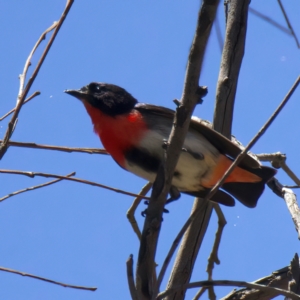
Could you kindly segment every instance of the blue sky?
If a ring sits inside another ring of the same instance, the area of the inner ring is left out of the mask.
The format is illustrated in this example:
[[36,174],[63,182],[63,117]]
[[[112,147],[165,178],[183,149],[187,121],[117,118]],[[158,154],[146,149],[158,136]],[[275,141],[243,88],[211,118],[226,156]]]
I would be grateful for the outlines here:
[[[79,88],[92,81],[108,82],[122,86],[140,101],[174,108],[173,99],[181,97],[187,58],[196,23],[199,1],[80,1],[76,0],[53,45],[29,94],[39,89],[42,94],[23,107],[12,140],[75,147],[103,147],[93,132],[91,122],[81,103],[62,92],[68,88]],[[97,293],[74,290],[0,271],[0,290],[3,299],[129,299],[125,266],[128,256],[132,253],[136,262],[139,244],[126,219],[126,212],[133,198],[99,188],[71,182],[61,182],[54,185],[13,197],[0,204],[0,266],[10,268],[72,284],[98,287]],[[227,221],[219,254],[221,264],[214,269],[213,278],[253,281],[289,264],[299,245],[293,223],[283,200],[274,195],[267,188],[255,209],[249,209],[238,203],[235,208],[223,208]],[[233,133],[244,145],[255,135],[286,94],[299,74],[300,66],[300,53],[293,38],[250,13],[245,54],[239,80],[234,113]],[[2,1],[0,16],[1,40],[1,63],[0,78],[2,94],[0,115],[14,107],[19,87],[18,77],[33,46],[41,33],[60,17],[66,1],[47,1]],[[109,156],[67,153],[11,147],[1,161],[1,168],[61,174],[77,171],[75,176],[137,193],[146,182],[119,168]],[[287,154],[287,162],[300,177],[299,156],[300,149],[299,134],[300,89],[298,89],[275,122],[252,150],[256,153],[270,153],[279,151]],[[199,84],[208,86],[209,93],[202,105],[196,108],[195,115],[212,121],[215,93],[221,54],[213,28]],[[161,264],[174,238],[188,216],[193,202],[193,197],[182,196],[180,200],[169,206],[170,214],[165,215],[157,255],[157,263]],[[207,278],[205,270],[217,225],[214,215],[194,269],[193,280],[203,280]],[[45,178],[31,178],[1,174],[1,196],[20,189],[46,182]],[[285,25],[284,19],[276,1],[254,1],[250,2],[253,8]],[[282,1],[299,38],[299,23],[300,7],[297,0]],[[284,184],[294,184],[280,169],[277,178]],[[34,56],[29,74],[36,64],[44,46],[45,41]],[[228,293],[232,288],[216,288],[218,299]],[[224,34],[224,12],[221,4],[218,16]],[[1,138],[6,130],[9,118],[0,123]],[[143,205],[137,209],[137,220],[141,227],[144,219],[140,216]],[[187,293],[187,299],[193,298],[194,290]]]

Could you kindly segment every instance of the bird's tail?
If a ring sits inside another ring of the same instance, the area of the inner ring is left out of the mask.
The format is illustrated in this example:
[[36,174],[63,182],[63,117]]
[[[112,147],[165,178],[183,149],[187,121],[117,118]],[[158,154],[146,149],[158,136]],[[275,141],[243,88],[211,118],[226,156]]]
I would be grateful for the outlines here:
[[[276,170],[272,168],[264,166],[257,168],[248,168],[244,167],[236,167],[228,177],[222,187],[226,191],[233,196],[243,204],[248,207],[252,208],[256,206],[257,202],[263,191],[266,183],[276,174]],[[223,175],[230,166],[232,162],[227,156],[221,155],[218,164],[209,180],[205,180],[207,181],[202,183],[206,187],[212,187]]]

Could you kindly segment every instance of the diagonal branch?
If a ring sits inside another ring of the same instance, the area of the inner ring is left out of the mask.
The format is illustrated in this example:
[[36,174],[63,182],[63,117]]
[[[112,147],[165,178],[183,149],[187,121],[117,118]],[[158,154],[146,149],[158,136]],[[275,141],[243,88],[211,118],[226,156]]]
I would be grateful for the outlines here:
[[50,178],[55,178],[67,180],[81,183],[90,185],[95,186],[113,191],[117,193],[125,194],[126,195],[136,197],[141,197],[148,200],[151,198],[144,196],[142,196],[137,194],[114,188],[94,182],[78,178],[72,177],[63,176],[59,175],[46,173],[36,172],[30,172],[14,170],[8,170],[0,169],[0,173],[7,174],[22,175],[27,176],[31,178],[33,178],[36,176]]
[[[38,144],[31,142],[22,142],[8,141],[8,146],[20,147],[36,149],[51,150],[66,152],[70,153],[72,152],[76,152],[92,154],[104,154],[109,155],[105,149],[93,148],[88,148],[70,147],[60,146],[46,145]],[[4,141],[0,140],[0,143]]]
[[[8,142],[11,136],[16,125],[17,119],[22,106],[27,95],[46,57],[59,31],[59,30],[63,23],[72,5],[74,0],[68,0],[66,7],[59,21],[55,25],[55,29],[36,67],[26,86],[22,92],[18,97],[18,101],[15,110],[11,119],[8,125],[7,130],[3,139],[3,142],[0,148],[0,158],[1,160],[7,150],[8,146]],[[52,25],[49,29],[53,30],[54,25]]]
[[131,297],[132,300],[139,300],[138,298],[137,291],[135,287],[134,281],[133,270],[133,255],[131,254],[126,262],[127,279]]
[[[31,100],[35,97],[41,94],[39,91],[37,91],[35,92],[24,101],[23,105]],[[3,116],[0,119],[1,122],[3,120],[11,114],[17,109],[15,108],[12,109]]]
[[[63,180],[63,178],[59,178],[52,181],[48,182],[35,186],[29,187],[25,189],[20,190],[9,194],[1,198],[0,197],[0,202],[5,201],[3,200],[7,200],[6,199],[24,192],[30,191],[47,186],[48,186]],[[73,172],[67,175],[65,176],[67,177],[74,176],[76,173],[77,172]]]
[[286,13],[282,3],[281,0],[278,0],[278,3],[283,14],[287,24],[290,30],[290,31],[294,38],[296,42],[298,48],[300,48],[300,44],[297,37],[291,24],[287,15],[287,13]]
[[[299,273],[299,259],[296,253],[290,265],[280,269],[273,272],[269,275],[259,279],[251,283],[287,290],[288,289],[290,280],[293,279],[297,282],[299,278],[294,277],[294,274],[291,279],[291,269],[298,271],[293,273]],[[224,297],[221,298],[221,300],[234,300],[238,299],[249,300],[254,300],[258,299],[263,300],[267,300],[272,299],[278,295],[277,291],[274,289],[263,290],[254,288],[243,288],[238,290],[234,290]]]
[[148,182],[142,189],[139,194],[140,196],[138,197],[135,198],[131,206],[128,210],[126,215],[127,215],[128,220],[133,230],[136,234],[139,240],[141,240],[141,233],[134,215],[137,208],[143,198],[141,196],[145,196],[148,193],[152,186],[152,182]]
[[162,219],[162,215],[166,198],[171,186],[172,178],[189,125],[191,116],[194,108],[199,98],[197,94],[199,91],[199,78],[205,51],[208,39],[216,12],[219,0],[204,0],[199,13],[197,28],[191,48],[188,61],[183,93],[180,105],[177,107],[173,127],[168,142],[168,147],[166,153],[167,158],[164,164],[160,166],[156,179],[154,183],[151,197],[144,225],[138,259],[136,279],[136,284],[140,299],[150,299],[156,296],[157,291],[153,289],[155,284],[153,281],[153,274],[155,263],[155,256]]
[[[219,286],[232,286],[245,287],[265,292],[271,292],[275,295],[277,296],[279,295],[283,295],[290,298],[291,299],[295,300],[299,300],[300,296],[295,294],[295,293],[282,289],[273,287],[270,287],[254,283],[245,282],[245,281],[223,280],[215,280],[211,281],[207,280],[208,281],[200,281],[191,283],[176,287],[171,290],[168,290],[163,292],[158,295],[157,300],[164,299],[169,295],[171,295],[178,291],[192,288],[201,287],[206,286],[204,287]],[[259,299],[261,298],[256,298]]]
[[1,267],[0,266],[0,271],[2,271],[17,274],[19,275],[28,277],[44,281],[58,285],[71,288],[84,290],[95,291],[98,289],[94,287],[88,287],[73,285],[68,284],[56,281],[42,277],[27,273],[7,268]]
[[251,7],[249,7],[249,12],[250,12],[258,17],[259,17],[272,25],[284,32],[290,35],[292,35],[291,31],[287,28],[269,17],[256,10]]

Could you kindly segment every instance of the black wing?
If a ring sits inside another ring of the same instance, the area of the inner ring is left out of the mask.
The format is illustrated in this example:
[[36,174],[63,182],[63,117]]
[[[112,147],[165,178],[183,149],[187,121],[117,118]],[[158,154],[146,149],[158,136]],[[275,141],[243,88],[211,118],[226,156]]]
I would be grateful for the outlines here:
[[[192,118],[190,125],[190,127],[201,134],[213,145],[222,153],[234,159],[240,154],[242,150],[238,146],[222,135],[208,126],[200,119],[196,120]],[[145,112],[148,114],[158,115],[166,118],[173,119],[174,117],[174,111],[170,109],[164,107],[148,104],[138,103],[134,108],[142,113]],[[254,158],[247,154],[239,165],[239,166],[253,169],[261,167],[259,163]]]

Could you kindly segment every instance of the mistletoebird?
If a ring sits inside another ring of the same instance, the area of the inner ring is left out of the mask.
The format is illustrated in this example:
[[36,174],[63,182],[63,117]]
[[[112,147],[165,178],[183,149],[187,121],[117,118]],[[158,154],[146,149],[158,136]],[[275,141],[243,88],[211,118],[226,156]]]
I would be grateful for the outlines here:
[[[74,96],[82,102],[93,123],[95,132],[99,137],[106,150],[121,167],[130,172],[149,181],[154,182],[160,164],[164,155],[163,143],[169,136],[173,123],[174,111],[164,107],[140,103],[124,89],[112,84],[93,82],[77,90],[64,90],[68,94]],[[223,175],[233,161],[241,151],[239,147],[228,139],[204,124],[200,119],[192,118],[172,180],[172,188],[177,191],[199,197],[205,197],[211,189]],[[234,206],[234,197],[247,207],[255,207],[264,189],[265,185],[276,173],[275,169],[261,165],[248,154],[227,178],[219,191],[210,200],[229,206]]]

